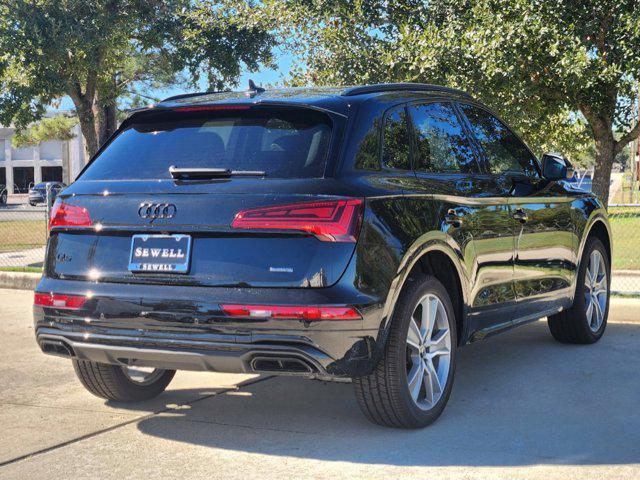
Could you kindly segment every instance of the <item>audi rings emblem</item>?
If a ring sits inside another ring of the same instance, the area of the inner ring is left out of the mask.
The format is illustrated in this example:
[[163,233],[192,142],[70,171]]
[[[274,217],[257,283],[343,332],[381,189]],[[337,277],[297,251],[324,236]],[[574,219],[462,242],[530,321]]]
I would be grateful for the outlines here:
[[142,203],[139,208],[138,213],[141,218],[146,219],[152,221],[158,219],[170,219],[174,217],[177,212],[177,208],[174,204],[162,203]]

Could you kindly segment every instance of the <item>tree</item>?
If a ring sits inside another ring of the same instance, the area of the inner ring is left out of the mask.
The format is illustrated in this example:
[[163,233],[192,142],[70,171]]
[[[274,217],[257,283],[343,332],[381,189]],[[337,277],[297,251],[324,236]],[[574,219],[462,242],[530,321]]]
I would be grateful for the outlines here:
[[463,88],[483,100],[519,130],[527,142],[537,149],[562,149],[578,158],[595,145],[595,167],[594,192],[607,204],[611,169],[614,158],[627,144],[640,135],[640,126],[633,127],[634,107],[640,70],[640,6],[638,0],[561,0],[550,2],[531,0],[394,0],[387,2],[364,2],[353,0],[272,0],[281,11],[286,9],[287,30],[296,34],[294,49],[303,48],[303,67],[294,72],[291,83],[359,83],[377,81],[417,81],[446,84]]
[[614,160],[615,163],[618,163],[623,171],[631,167],[630,163],[631,159],[631,148],[624,148],[617,154]]
[[45,118],[25,129],[18,130],[12,138],[12,143],[15,148],[19,148],[27,146],[34,146],[46,141],[57,140],[66,141],[76,138],[73,129],[78,123],[77,117],[71,117],[63,115],[58,115],[54,117]]
[[125,96],[146,96],[146,89],[182,82],[196,85],[202,75],[206,76],[210,88],[217,88],[235,82],[244,67],[253,70],[261,64],[270,62],[271,34],[256,20],[252,20],[253,3],[226,0],[0,0],[0,124],[13,123],[20,129],[40,118],[52,101],[68,95],[74,103],[89,154],[93,154],[116,128],[116,103]]

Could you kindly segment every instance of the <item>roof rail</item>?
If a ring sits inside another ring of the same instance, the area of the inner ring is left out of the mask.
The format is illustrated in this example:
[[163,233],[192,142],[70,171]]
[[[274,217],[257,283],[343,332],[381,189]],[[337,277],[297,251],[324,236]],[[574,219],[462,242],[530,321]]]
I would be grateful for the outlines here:
[[407,83],[389,83],[368,85],[351,87],[347,88],[341,92],[341,96],[351,96],[363,94],[397,91],[421,91],[442,92],[460,95],[466,97],[470,97],[470,95],[463,91],[453,88],[436,85],[420,83]]

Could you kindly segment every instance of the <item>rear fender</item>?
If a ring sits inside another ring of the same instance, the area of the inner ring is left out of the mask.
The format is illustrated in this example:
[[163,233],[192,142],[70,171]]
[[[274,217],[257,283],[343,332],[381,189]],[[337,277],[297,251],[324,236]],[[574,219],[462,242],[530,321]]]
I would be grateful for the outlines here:
[[461,252],[451,237],[440,231],[433,231],[419,237],[406,252],[400,263],[397,274],[393,280],[383,308],[382,319],[378,341],[379,352],[383,351],[386,343],[394,310],[402,291],[412,272],[422,257],[431,252],[437,251],[445,254],[452,261],[461,284],[463,306],[468,304],[469,280],[468,274],[461,260],[462,256]]
[[612,262],[613,246],[611,230],[606,211],[604,208],[598,208],[591,213],[587,221],[582,228],[581,237],[577,258],[578,262],[576,270],[576,274],[574,277],[572,287],[573,296],[575,297],[575,293],[577,286],[577,280],[586,243],[594,228],[598,224],[602,224],[605,228],[609,239],[610,253],[609,261]]

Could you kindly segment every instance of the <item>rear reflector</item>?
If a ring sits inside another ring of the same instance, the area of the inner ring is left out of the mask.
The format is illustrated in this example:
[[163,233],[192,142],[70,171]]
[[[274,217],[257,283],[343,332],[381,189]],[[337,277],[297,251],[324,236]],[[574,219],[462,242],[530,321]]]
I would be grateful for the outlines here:
[[315,321],[324,320],[361,320],[361,316],[354,308],[346,307],[295,306],[253,305],[224,304],[220,306],[225,314],[232,317],[255,318],[291,319],[300,320]]
[[291,204],[247,210],[237,213],[231,225],[232,228],[245,229],[283,229],[303,231],[313,234],[322,241],[337,242],[356,242],[362,220],[364,201],[361,199],[339,200],[311,202]]
[[49,223],[49,229],[56,227],[78,227],[91,226],[92,222],[89,214],[86,208],[67,204],[58,199],[57,199],[52,208]]
[[36,292],[34,296],[34,305],[38,306],[71,309],[79,309],[83,306],[87,299],[87,296],[82,296],[47,293],[40,293]]

